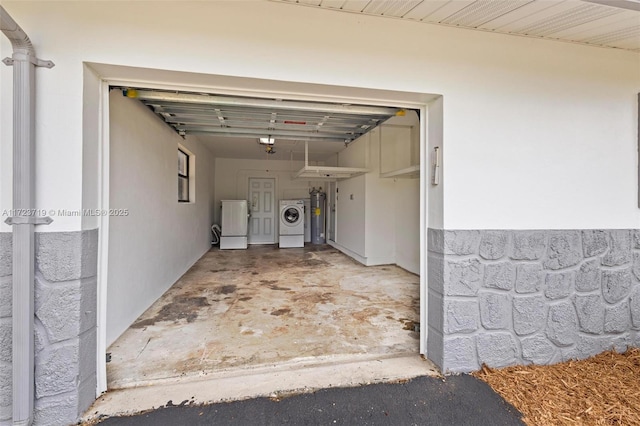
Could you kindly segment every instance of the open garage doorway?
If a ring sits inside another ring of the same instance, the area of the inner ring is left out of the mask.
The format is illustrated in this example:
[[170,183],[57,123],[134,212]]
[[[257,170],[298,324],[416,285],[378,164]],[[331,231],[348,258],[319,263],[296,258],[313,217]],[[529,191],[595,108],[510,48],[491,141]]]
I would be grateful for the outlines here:
[[[100,286],[102,316],[100,358],[104,356],[102,389],[134,386],[183,378],[203,377],[223,370],[295,363],[319,363],[348,357],[375,358],[424,352],[426,345],[426,160],[426,104],[435,97],[415,94],[412,101],[397,99],[409,94],[332,87],[335,93],[328,96],[316,86],[291,83],[291,92],[268,96],[262,91],[259,98],[269,102],[332,105],[395,111],[349,139],[314,141],[302,134],[276,136],[276,125],[260,132],[276,139],[273,155],[259,142],[257,133],[211,135],[200,126],[216,123],[224,130],[234,126],[219,108],[185,108],[174,95],[256,99],[255,87],[241,94],[220,84],[225,78],[204,91],[174,90],[135,80],[105,79],[109,89],[109,207],[126,209],[128,216],[105,218],[109,235]],[[277,199],[305,199],[312,188],[322,188],[328,195],[325,243],[285,249],[274,245],[251,245],[245,250],[223,250],[210,244],[210,225],[221,221],[221,200],[248,200],[249,182],[253,178],[274,178]],[[285,125],[310,127],[301,118]],[[278,124],[277,114],[268,117],[267,123]],[[211,118],[195,117],[208,109]],[[161,102],[151,97],[171,93]],[[184,154],[184,169],[175,161]],[[407,247],[398,247],[398,241],[407,241]],[[149,100],[139,94],[148,91]]]

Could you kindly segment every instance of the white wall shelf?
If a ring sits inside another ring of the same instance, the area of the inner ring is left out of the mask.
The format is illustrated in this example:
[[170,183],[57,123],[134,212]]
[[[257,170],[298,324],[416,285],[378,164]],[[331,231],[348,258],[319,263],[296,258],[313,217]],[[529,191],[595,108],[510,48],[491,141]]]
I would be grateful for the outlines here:
[[322,166],[312,166],[306,165],[296,173],[296,178],[311,178],[315,180],[321,179],[326,180],[335,180],[351,178],[368,172],[369,170],[365,168],[336,167]]
[[415,165],[403,169],[395,170],[388,172],[379,174],[381,178],[395,178],[414,179],[418,179],[420,176],[420,165]]
[[365,168],[340,167],[326,166],[310,166],[308,159],[308,141],[305,141],[305,166],[295,174],[295,178],[301,178],[317,180],[330,180],[332,181],[351,178],[369,172],[369,169]]

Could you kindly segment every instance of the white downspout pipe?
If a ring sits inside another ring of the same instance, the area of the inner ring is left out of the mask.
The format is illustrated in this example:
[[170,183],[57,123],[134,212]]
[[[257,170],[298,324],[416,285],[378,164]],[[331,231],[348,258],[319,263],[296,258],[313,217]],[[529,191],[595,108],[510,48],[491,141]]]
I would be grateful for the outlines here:
[[0,5],[0,29],[11,42],[13,49],[12,57],[3,59],[4,64],[13,65],[13,215],[6,222],[13,226],[13,267],[12,324],[13,412],[12,417],[14,425],[30,425],[33,419],[34,395],[34,279],[35,257],[34,228],[36,224],[44,224],[52,222],[50,218],[38,218],[33,215],[34,209],[35,169],[34,161],[35,139],[34,113],[35,109],[35,66],[53,67],[53,63],[49,61],[40,61],[36,58],[33,46],[27,35]]

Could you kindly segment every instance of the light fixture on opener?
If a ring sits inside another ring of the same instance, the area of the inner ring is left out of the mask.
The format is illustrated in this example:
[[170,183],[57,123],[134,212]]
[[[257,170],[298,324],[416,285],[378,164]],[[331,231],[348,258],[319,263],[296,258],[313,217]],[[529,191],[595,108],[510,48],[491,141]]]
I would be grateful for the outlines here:
[[273,137],[269,136],[267,137],[260,137],[259,139],[259,143],[265,145],[274,145],[275,141],[275,140]]
[[275,148],[275,139],[269,135],[268,137],[261,137],[258,139],[258,143],[265,146],[265,151],[269,154],[275,154],[276,152],[274,148]]

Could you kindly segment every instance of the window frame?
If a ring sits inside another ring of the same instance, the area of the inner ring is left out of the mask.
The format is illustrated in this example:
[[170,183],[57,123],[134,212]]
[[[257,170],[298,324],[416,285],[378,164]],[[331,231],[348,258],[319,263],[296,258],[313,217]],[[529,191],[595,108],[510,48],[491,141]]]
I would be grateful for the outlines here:
[[[187,174],[182,174],[178,166],[178,203],[187,203],[191,202],[190,191],[190,169],[189,164],[191,159],[189,153],[179,147],[178,152],[182,154],[186,157],[185,160],[185,173]],[[182,180],[186,180],[186,199],[180,199],[180,187]]]

